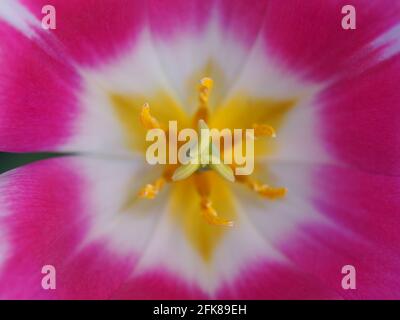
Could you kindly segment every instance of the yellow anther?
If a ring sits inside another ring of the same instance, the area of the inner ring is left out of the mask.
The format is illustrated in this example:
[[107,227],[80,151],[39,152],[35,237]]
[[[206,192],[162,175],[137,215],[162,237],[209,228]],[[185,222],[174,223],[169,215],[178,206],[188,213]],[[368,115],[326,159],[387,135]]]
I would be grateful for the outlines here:
[[209,108],[207,104],[211,90],[212,89],[213,81],[211,78],[203,78],[201,81],[200,87],[199,88],[199,92],[200,108],[203,107]]
[[254,180],[247,176],[236,176],[236,180],[244,184],[257,193],[262,196],[271,199],[276,199],[281,198],[285,196],[287,192],[287,188],[281,187],[272,187]]
[[147,129],[154,129],[161,128],[161,127],[157,119],[152,116],[150,112],[150,107],[148,103],[145,103],[142,107],[140,117],[141,122],[143,126]]
[[201,206],[201,211],[205,219],[209,224],[218,226],[233,227],[234,223],[232,221],[219,217],[217,213],[213,207],[212,208],[212,203],[209,199],[205,197],[206,198],[202,198],[200,206]]
[[209,96],[210,95],[213,84],[213,80],[211,78],[205,77],[200,81],[199,92],[199,105],[198,110],[195,115],[194,118],[194,124],[197,125],[198,120],[202,119],[207,122],[208,121],[209,113],[209,108],[208,104]]
[[216,211],[213,207],[210,199],[211,191],[211,185],[208,173],[199,173],[194,176],[194,179],[197,191],[200,197],[200,207],[201,213],[204,218],[206,222],[212,225],[220,226],[233,227],[233,222],[223,218],[219,217]]
[[276,137],[276,133],[274,128],[271,126],[263,124],[253,124],[254,133],[254,137],[261,137],[265,136],[274,138]]
[[154,184],[146,184],[144,188],[140,190],[139,195],[139,197],[149,199],[154,199],[156,196],[160,191],[165,184],[166,181],[165,178],[161,177],[154,182]]
[[276,187],[278,188],[267,186],[269,185],[259,183],[259,182],[254,181],[250,181],[248,184],[252,190],[253,190],[262,196],[270,199],[274,199],[281,198],[285,196],[287,192],[287,189],[282,187]]
[[201,86],[209,90],[212,88],[213,84],[213,80],[211,78],[205,77],[202,79],[201,80]]

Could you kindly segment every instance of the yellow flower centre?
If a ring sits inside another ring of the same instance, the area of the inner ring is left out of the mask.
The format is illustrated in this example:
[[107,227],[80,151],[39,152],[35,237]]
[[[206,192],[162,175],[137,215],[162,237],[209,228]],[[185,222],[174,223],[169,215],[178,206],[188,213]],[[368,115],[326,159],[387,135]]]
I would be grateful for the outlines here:
[[[186,178],[192,174],[196,174],[195,182],[200,198],[200,210],[206,222],[213,225],[231,227],[234,225],[233,221],[220,217],[213,206],[209,191],[210,187],[209,182],[200,165],[197,166],[190,164],[176,168],[172,176],[171,164],[168,164],[162,177],[158,178],[154,183],[147,184],[138,192],[141,198],[153,199],[161,191],[165,184]],[[213,84],[212,78],[203,78],[200,83],[198,91],[199,93],[199,107],[193,118],[193,124],[203,121],[207,123],[210,117],[210,109],[208,103],[209,97]],[[237,175],[238,180],[262,196],[272,199],[283,197],[286,193],[287,189],[282,187],[276,188],[256,181],[247,176],[241,176]],[[157,129],[166,128],[165,125],[161,125],[159,121],[151,115],[149,103],[145,103],[142,108],[140,115],[140,120],[145,129]],[[264,137],[277,137],[274,128],[269,125],[265,124],[254,123],[252,126],[255,138]],[[228,180],[232,181],[235,180],[227,177],[234,173],[231,168],[220,163],[221,168],[216,165],[214,169]],[[235,163],[230,166],[234,167]]]
[[[174,97],[162,91],[156,92],[152,95],[130,95],[114,93],[110,95],[110,99],[117,116],[126,132],[125,136],[127,145],[132,149],[136,151],[146,152],[148,145],[145,138],[148,130],[156,128],[168,131],[168,121],[177,121],[179,130],[198,127],[199,120],[204,120],[208,127],[220,130],[227,128],[231,130],[238,129],[254,129],[255,143],[255,157],[272,154],[277,148],[275,129],[279,129],[286,115],[296,103],[296,99],[280,100],[250,97],[246,92],[241,92],[219,105],[210,106],[210,97],[213,81],[209,78],[203,78],[198,86],[198,104],[197,109],[191,117],[187,115]],[[169,210],[171,217],[181,225],[190,242],[204,260],[209,261],[219,240],[228,229],[233,226],[237,219],[237,206],[231,190],[231,185],[239,184],[254,192],[256,196],[269,199],[278,199],[286,195],[287,190],[283,187],[274,187],[260,181],[259,174],[265,172],[264,168],[257,168],[257,161],[253,175],[235,175],[235,182],[230,182],[215,170],[196,170],[184,179],[173,179],[174,175],[181,166],[180,164],[166,164],[160,177],[149,181],[138,190],[134,190],[131,196],[126,202],[125,207],[134,207],[142,199],[156,199],[168,186],[169,190]],[[230,168],[234,169],[237,164],[233,163]],[[263,175],[264,179],[269,179],[269,175]],[[221,150],[221,154],[231,150]]]

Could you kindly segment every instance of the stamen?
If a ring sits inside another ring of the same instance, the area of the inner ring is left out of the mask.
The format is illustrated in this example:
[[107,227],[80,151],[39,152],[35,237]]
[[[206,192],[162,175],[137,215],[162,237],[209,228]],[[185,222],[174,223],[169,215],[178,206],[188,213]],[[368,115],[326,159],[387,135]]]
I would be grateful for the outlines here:
[[199,173],[195,175],[195,181],[197,190],[201,199],[200,202],[200,206],[201,212],[204,218],[209,224],[218,226],[222,226],[231,227],[235,224],[232,221],[219,217],[216,210],[213,207],[211,199],[210,200],[211,187],[206,173]]
[[220,217],[218,216],[216,211],[212,206],[212,202],[207,197],[203,197],[205,198],[202,198],[200,206],[201,206],[201,211],[203,216],[208,223],[213,225],[220,226],[233,227],[234,223],[234,222]]
[[253,182],[251,185],[251,188],[262,196],[271,199],[276,199],[281,198],[285,196],[287,192],[287,188],[281,187],[272,187],[265,184],[261,184],[257,182]]
[[255,138],[260,137],[270,137],[274,138],[276,137],[276,133],[274,128],[271,126],[264,124],[253,124],[254,134],[254,136]]
[[153,199],[155,198],[165,185],[167,183],[171,182],[173,173],[176,169],[176,165],[168,165],[164,170],[161,177],[157,179],[154,183],[151,184],[147,184],[139,191],[138,195],[140,198]]
[[252,190],[256,192],[260,195],[271,200],[281,198],[285,196],[287,192],[287,188],[281,187],[272,187],[266,184],[263,184],[246,176],[237,176],[237,180],[240,182],[244,183],[246,185]]
[[209,114],[209,107],[208,102],[210,93],[213,85],[213,81],[211,78],[205,77],[200,81],[199,92],[199,107],[194,117],[194,124],[197,125],[198,121],[198,120],[202,119],[207,122],[208,122]]
[[171,182],[172,180],[172,175],[176,168],[176,165],[168,165],[164,170],[161,177],[158,178],[155,182],[151,184],[147,184],[139,191],[138,195],[140,198],[153,199],[155,198],[165,185],[167,183]]
[[161,128],[161,126],[157,119],[152,116],[150,112],[150,107],[148,103],[145,103],[142,107],[140,118],[141,122],[144,127],[145,128],[149,130],[150,129],[156,129]]
[[165,184],[166,183],[166,179],[164,177],[160,177],[162,178],[158,178],[153,184],[146,184],[144,188],[141,189],[138,195],[140,196],[138,197],[149,199],[154,199],[161,190]]

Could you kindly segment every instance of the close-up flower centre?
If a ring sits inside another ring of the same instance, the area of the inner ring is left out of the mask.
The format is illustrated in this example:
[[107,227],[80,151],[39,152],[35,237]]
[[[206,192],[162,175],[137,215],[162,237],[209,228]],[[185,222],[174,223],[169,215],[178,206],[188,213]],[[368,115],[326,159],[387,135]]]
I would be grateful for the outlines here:
[[[213,170],[229,182],[237,182],[243,184],[261,196],[271,200],[283,197],[286,193],[287,189],[283,187],[273,187],[253,179],[248,175],[239,175],[234,173],[235,162],[229,165],[225,164],[221,161],[218,163],[190,163],[179,166],[171,163],[167,163],[162,175],[152,183],[147,184],[139,191],[139,197],[149,199],[154,199],[167,183],[173,183],[177,181],[185,179],[193,175],[193,182],[200,198],[199,206],[202,215],[207,223],[218,226],[232,227],[234,222],[223,217],[220,217],[214,207],[210,195],[210,189],[213,188],[213,181],[212,176],[208,175],[206,171]],[[208,125],[212,120],[212,112],[209,106],[209,98],[213,84],[213,79],[206,77],[201,80],[198,90],[198,108],[192,119],[193,126],[198,125],[198,130],[204,129],[208,129]],[[145,103],[141,110],[140,117],[141,123],[146,130],[158,129],[164,131],[168,135],[168,127],[151,114],[149,103]],[[251,139],[266,138],[275,138],[276,134],[275,129],[270,125],[263,123],[252,123],[252,135]],[[205,144],[205,151],[212,158],[211,152],[215,149],[212,139]],[[221,158],[220,154],[233,151],[224,149],[225,144],[221,144],[222,147],[216,153],[218,154],[217,161]],[[246,154],[246,156],[254,157],[254,154]],[[239,137],[244,140],[249,137]]]
[[[198,299],[244,300],[253,299],[395,299],[400,297],[400,232],[400,129],[400,1],[383,0],[286,0],[53,0],[0,0],[0,299],[137,299],[141,300]],[[152,316],[174,315],[159,308]],[[161,304],[162,309],[178,309]]]

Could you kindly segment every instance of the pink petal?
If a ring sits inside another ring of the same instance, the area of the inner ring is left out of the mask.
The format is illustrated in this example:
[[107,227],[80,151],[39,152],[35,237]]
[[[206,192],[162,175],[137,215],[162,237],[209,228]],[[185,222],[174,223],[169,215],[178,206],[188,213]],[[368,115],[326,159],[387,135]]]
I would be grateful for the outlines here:
[[[105,126],[104,117],[108,127],[116,127],[112,109],[107,105],[107,110],[101,110],[98,102],[90,101],[91,110],[79,100],[83,85],[82,80],[78,75],[77,63],[83,64],[87,67],[105,63],[132,48],[138,33],[143,26],[143,16],[146,14],[139,1],[83,1],[54,1],[50,4],[56,7],[57,29],[45,32],[41,28],[42,8],[49,1],[33,0],[22,1],[38,20],[29,22],[31,29],[26,35],[0,20],[0,50],[1,54],[0,95],[0,150],[12,152],[62,151],[97,151],[111,153],[117,139],[124,145],[117,128],[109,131],[113,133],[101,136],[101,127]],[[91,125],[90,121],[104,122]],[[20,19],[24,19],[22,13]]]
[[0,81],[0,142],[0,151],[12,151],[16,152],[27,151],[52,150],[57,146],[65,142],[71,134],[71,120],[77,115],[78,109],[75,98],[72,93],[79,87],[78,77],[71,67],[51,57],[41,50],[36,43],[32,42],[14,29],[0,22],[0,32],[2,55]]
[[154,270],[129,280],[115,292],[111,299],[140,299],[138,300],[146,299],[164,300],[195,299],[206,299],[210,297],[203,292],[194,284],[190,284],[176,275],[173,275],[161,270]]
[[340,293],[327,286],[324,282],[305,270],[300,270],[295,266],[290,266],[283,264],[260,261],[260,262],[249,265],[237,279],[223,287],[218,293],[218,299],[248,299],[261,300],[265,299],[282,300],[299,299],[303,300],[312,299],[341,299]]
[[[84,1],[76,0],[64,1],[66,0],[54,0],[50,4],[56,8],[57,28],[51,31],[51,36],[55,36],[56,38],[66,50],[66,55],[81,63],[92,65],[105,62],[109,59],[119,54],[133,44],[139,31],[142,29],[145,15],[145,9],[142,1],[132,0],[107,0],[103,1],[89,0]],[[23,2],[40,21],[43,17],[42,8],[50,3],[46,0],[22,0],[22,4]],[[46,37],[46,41],[52,41],[51,37]],[[60,54],[64,55],[64,51]]]
[[[299,270],[305,270],[347,299],[398,299],[400,295],[400,280],[399,276],[400,258],[398,251],[400,218],[398,214],[400,207],[400,177],[382,176],[349,169],[327,166],[318,168],[315,172],[314,202],[319,211],[327,220],[319,223],[306,225],[298,229],[282,247],[282,252],[296,265]],[[341,271],[344,265],[353,265],[356,270],[356,290],[344,290],[340,284],[344,276]]]
[[341,12],[343,6],[348,5],[349,1],[341,0],[329,0],[325,1],[313,0],[308,1],[290,0],[283,4],[278,1],[271,1],[268,6],[266,22],[264,30],[264,34],[268,50],[275,55],[276,59],[298,72],[315,79],[325,79],[336,75],[345,74],[364,67],[372,59],[377,57],[378,51],[373,52],[365,46],[398,22],[400,15],[399,4],[392,1],[381,0],[367,1],[357,0],[350,2],[356,9],[357,30],[344,30],[340,24],[344,16]]
[[376,173],[391,174],[400,174],[400,149],[397,147],[400,143],[399,125],[400,121],[399,107],[400,103],[400,93],[398,89],[400,81],[400,54],[388,60],[384,61],[360,74],[350,76],[327,88],[320,96],[319,103],[323,105],[320,113],[322,118],[320,128],[329,150],[339,159],[353,166]]
[[149,5],[149,23],[156,51],[163,70],[179,97],[183,106],[197,106],[197,97],[196,88],[201,78],[207,76],[213,78],[215,82],[211,105],[216,106],[224,99],[227,92],[231,89],[246,63],[249,55],[258,38],[259,32],[264,21],[267,1],[258,1],[249,6],[248,1],[243,0],[203,1],[198,0],[190,1],[173,0],[168,2],[157,0],[150,0]]
[[222,0],[218,8],[221,12],[222,21],[221,23],[226,34],[231,33],[239,40],[245,41],[248,45],[252,45],[259,35],[267,14],[268,6],[270,1],[266,0],[260,0],[251,2],[244,0]]
[[327,167],[317,169],[315,181],[316,189],[321,190],[315,196],[315,200],[323,213],[335,222],[341,229],[350,231],[357,237],[368,240],[372,246],[377,246],[380,255],[384,258],[386,257],[396,259],[398,246],[400,239],[400,235],[398,231],[400,224],[400,218],[398,215],[400,208],[400,178],[397,176],[380,175],[346,168],[337,168]]
[[213,6],[210,2],[198,0],[189,1],[181,0],[161,1],[163,0],[148,0],[148,8],[150,23],[155,33],[167,37],[184,30],[190,30],[197,31],[202,30],[210,17],[211,11]]
[[[2,241],[5,246],[5,261],[0,264],[1,278],[0,296],[9,299],[15,299],[106,298],[121,285],[122,281],[126,279],[132,267],[132,258],[117,256],[105,249],[101,240],[82,248],[82,244],[89,224],[88,205],[85,196],[88,182],[77,172],[76,163],[69,159],[53,159],[36,163],[13,171],[1,177],[1,221]],[[57,290],[43,290],[41,286],[42,277],[41,270],[44,265],[52,265],[56,268]]]
[[[240,39],[246,41],[250,44],[254,41],[258,34],[265,17],[268,0],[263,0],[252,2],[250,6],[248,1],[242,0],[203,1],[199,0],[188,1],[182,0],[174,0],[166,2],[161,0],[149,0],[149,11],[150,23],[152,30],[157,36],[168,37],[175,36],[185,32],[204,32],[207,25],[214,17],[220,23],[226,35],[232,33]],[[220,44],[222,49],[224,45]]]
[[[34,29],[34,36],[29,37],[0,20],[0,50],[1,54],[0,69],[0,151],[17,152],[58,151],[116,153],[131,153],[124,139],[122,126],[114,111],[107,95],[111,93],[97,86],[88,94],[88,82],[81,77],[82,70],[73,59],[83,63],[99,62],[104,63],[121,49],[131,46],[136,34],[126,35],[127,39],[119,37],[119,28],[130,29],[120,24],[130,25],[123,19],[117,23],[100,19],[101,15],[110,14],[111,18],[120,17],[115,10],[126,10],[114,3],[104,8],[105,2],[89,9],[88,19],[82,19],[76,13],[75,7],[71,6],[72,2],[64,1],[57,7],[59,26],[54,32],[66,32],[68,36],[61,34],[57,40],[53,33]],[[79,57],[71,57],[74,53],[64,51],[69,40],[71,49],[76,51]],[[97,42],[111,51],[105,52],[96,47]],[[83,6],[95,5],[94,1],[86,1]],[[115,36],[115,40],[101,38],[106,35]],[[94,17],[100,21],[98,25],[90,19]],[[63,26],[67,23],[83,23],[75,25]],[[40,2],[33,2],[29,4],[37,6]],[[115,41],[120,41],[120,46],[114,45]],[[110,128],[107,132],[101,129],[105,127]],[[61,19],[67,15],[70,19]],[[74,12],[63,12],[67,9]]]
[[[398,299],[400,295],[400,280],[399,276],[400,258],[398,251],[400,219],[400,181],[399,177],[377,175],[347,168],[340,168],[332,166],[313,166],[313,184],[307,188],[310,195],[298,202],[288,201],[286,206],[260,209],[258,214],[251,209],[253,204],[249,203],[244,207],[257,232],[270,244],[274,246],[282,254],[282,262],[260,258],[249,261],[237,277],[224,285],[218,292],[218,297],[228,299]],[[343,273],[342,268],[347,265],[353,265],[356,270],[356,290],[345,290],[342,286]],[[273,215],[278,215],[295,223],[295,228],[288,232],[281,232],[280,237],[274,237],[270,229],[280,227]],[[288,185],[289,191],[288,196],[294,200],[302,196],[300,186],[294,183]],[[294,216],[299,215],[305,216],[315,210],[319,215],[311,219],[295,222]],[[306,169],[299,165],[285,165],[291,176],[295,170],[301,172]],[[304,202],[311,207],[300,205]]]
[[[288,242],[284,253],[296,264],[296,268],[305,270],[321,281],[327,287],[337,291],[344,299],[399,299],[399,281],[398,277],[399,261],[398,256],[393,252],[388,252],[385,248],[368,245],[367,241],[360,241],[350,234],[346,235],[346,231],[331,229],[321,225],[310,228],[306,228],[297,234]],[[345,274],[342,273],[342,268],[347,265],[354,266],[356,271],[356,289],[344,289],[341,284]]]

